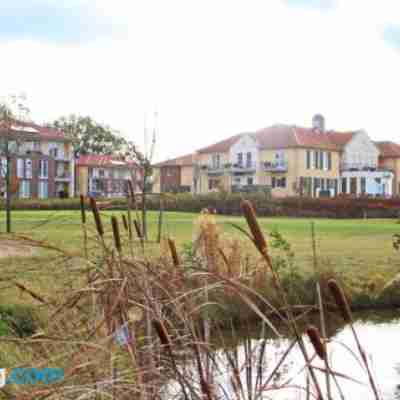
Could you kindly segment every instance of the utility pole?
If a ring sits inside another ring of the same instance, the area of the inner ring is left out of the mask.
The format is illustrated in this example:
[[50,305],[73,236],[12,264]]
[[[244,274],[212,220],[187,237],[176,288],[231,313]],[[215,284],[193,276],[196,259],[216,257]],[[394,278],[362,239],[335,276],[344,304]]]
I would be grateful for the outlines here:
[[6,229],[7,233],[11,233],[11,196],[10,183],[11,167],[10,169],[11,159],[9,149],[9,139],[7,136],[5,143],[6,168]]

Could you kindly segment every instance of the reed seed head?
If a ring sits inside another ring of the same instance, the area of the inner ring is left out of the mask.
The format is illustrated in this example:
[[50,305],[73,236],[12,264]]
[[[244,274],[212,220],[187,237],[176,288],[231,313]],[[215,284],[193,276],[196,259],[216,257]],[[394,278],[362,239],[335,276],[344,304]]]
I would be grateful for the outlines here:
[[134,220],[134,224],[137,235],[140,238],[142,238],[141,229],[139,224],[137,220]]
[[124,228],[124,229],[128,231],[128,224],[127,219],[124,213],[122,216],[122,220]]
[[319,330],[314,326],[311,325],[307,327],[306,332],[317,354],[322,360],[326,359],[326,349],[324,344],[322,341]]
[[136,200],[134,192],[133,185],[131,180],[128,180],[128,193],[130,198],[132,202],[132,205],[135,206],[136,204]]
[[246,220],[252,235],[255,244],[257,248],[261,254],[266,255],[267,253],[267,244],[264,235],[261,230],[253,207],[251,201],[245,200],[241,202],[241,207]]
[[121,245],[121,241],[119,229],[118,222],[117,218],[114,216],[111,217],[111,221],[112,227],[114,240],[115,246],[118,252],[121,252],[122,247]]
[[351,316],[351,312],[347,301],[342,289],[334,279],[330,279],[328,282],[328,286],[331,293],[341,313],[344,320],[349,324],[352,320]]
[[85,224],[86,222],[86,218],[85,203],[85,199],[83,195],[80,195],[80,204],[81,216],[81,220],[82,224]]
[[168,238],[168,244],[173,262],[174,266],[177,267],[180,265],[180,262],[176,247],[175,241],[172,238]]
[[98,209],[96,200],[92,197],[90,197],[90,203],[92,210],[94,218],[97,231],[99,235],[99,236],[103,237],[104,235],[104,230],[102,222],[99,211]]
[[162,345],[170,347],[171,345],[170,339],[168,335],[167,331],[164,325],[158,320],[153,320],[153,326],[157,334]]

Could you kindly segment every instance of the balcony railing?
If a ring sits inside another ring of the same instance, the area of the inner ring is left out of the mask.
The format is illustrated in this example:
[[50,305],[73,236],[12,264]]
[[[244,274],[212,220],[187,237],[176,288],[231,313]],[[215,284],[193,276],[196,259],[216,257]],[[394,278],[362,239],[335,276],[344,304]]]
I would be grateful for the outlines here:
[[262,163],[262,167],[265,172],[286,172],[288,169],[288,163],[285,161],[273,162],[269,162],[267,161]]
[[217,165],[205,165],[200,169],[207,170],[208,174],[221,174],[225,172],[230,173],[251,173],[256,171],[256,167],[257,167],[255,162],[252,162],[248,163],[228,163]]
[[55,178],[57,180],[70,180],[71,176],[72,175],[68,172],[65,172],[61,173],[56,173]]
[[378,166],[376,165],[367,164],[363,163],[341,163],[340,166],[341,171],[374,171],[378,170]]

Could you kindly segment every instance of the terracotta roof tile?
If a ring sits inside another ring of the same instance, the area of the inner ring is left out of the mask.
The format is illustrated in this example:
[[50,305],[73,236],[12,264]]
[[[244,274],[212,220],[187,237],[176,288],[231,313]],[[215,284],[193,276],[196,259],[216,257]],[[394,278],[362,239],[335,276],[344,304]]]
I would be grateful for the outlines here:
[[194,154],[190,154],[168,160],[158,163],[154,165],[155,167],[170,166],[189,166],[193,165],[193,162]]
[[0,133],[10,132],[17,135],[20,134],[27,134],[32,135],[32,139],[56,140],[67,141],[71,140],[61,131],[54,128],[39,125],[32,122],[27,122],[19,121],[14,123],[13,123],[9,130],[5,127],[4,123],[0,125]]
[[76,166],[83,166],[106,167],[117,167],[136,166],[136,163],[130,161],[126,161],[112,155],[105,155],[89,154],[87,155],[81,155],[76,161]]
[[230,147],[239,139],[242,134],[237,134],[235,135],[230,137],[224,140],[218,142],[214,144],[198,150],[198,153],[221,153],[229,151]]
[[377,146],[380,151],[380,156],[384,158],[395,158],[400,157],[400,145],[396,143],[388,141],[381,141],[379,142],[374,142]]

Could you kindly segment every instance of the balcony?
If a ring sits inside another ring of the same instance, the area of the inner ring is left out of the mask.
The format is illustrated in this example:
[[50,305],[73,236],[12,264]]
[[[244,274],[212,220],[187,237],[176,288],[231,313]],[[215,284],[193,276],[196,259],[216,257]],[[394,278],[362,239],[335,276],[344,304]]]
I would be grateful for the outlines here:
[[287,172],[288,170],[288,164],[286,161],[272,162],[267,161],[262,163],[262,168],[264,172],[274,172],[272,173]]
[[239,174],[248,174],[256,172],[257,167],[255,162],[250,162],[242,164],[238,163],[227,163],[223,165],[211,165],[203,166],[203,169],[206,169],[209,175],[220,175],[224,173]]
[[371,171],[369,172],[375,171],[390,170],[387,168],[380,168],[376,165],[367,164],[363,163],[341,163],[340,165],[340,169],[342,172],[347,171],[364,171],[366,172]]
[[64,172],[60,173],[56,173],[55,178],[56,181],[70,181],[71,177],[71,174],[68,172]]

